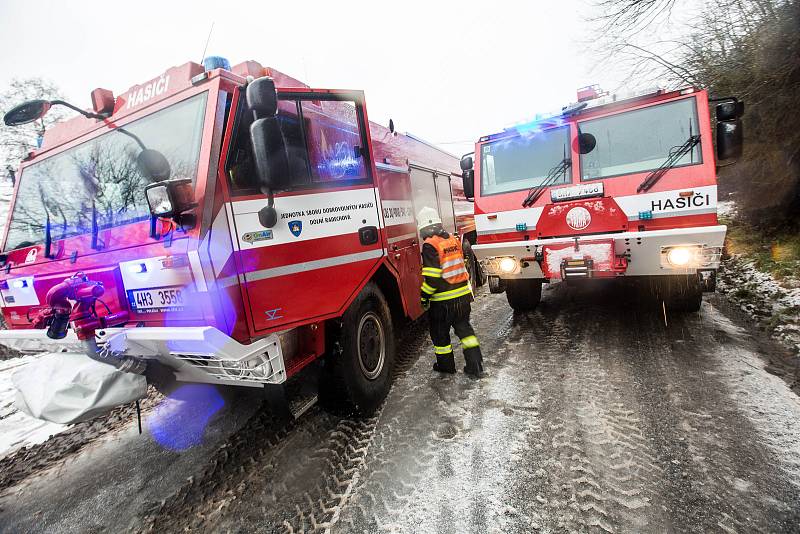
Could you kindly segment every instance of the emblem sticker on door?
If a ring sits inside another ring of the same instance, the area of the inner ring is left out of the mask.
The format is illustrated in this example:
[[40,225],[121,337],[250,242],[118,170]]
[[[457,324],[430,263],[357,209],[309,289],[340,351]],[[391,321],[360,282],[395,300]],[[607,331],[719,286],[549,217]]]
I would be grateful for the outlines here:
[[302,221],[295,220],[289,222],[288,225],[290,231],[295,237],[299,237],[302,231]]

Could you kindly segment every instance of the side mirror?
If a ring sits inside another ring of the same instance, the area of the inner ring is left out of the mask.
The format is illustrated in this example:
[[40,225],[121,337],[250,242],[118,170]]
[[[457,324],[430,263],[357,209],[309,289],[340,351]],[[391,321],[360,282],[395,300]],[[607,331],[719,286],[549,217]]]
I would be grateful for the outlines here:
[[178,217],[185,212],[197,206],[194,197],[194,193],[192,181],[188,178],[181,179],[167,180],[148,185],[145,189],[145,194],[152,217]]
[[46,100],[31,100],[16,106],[9,111],[4,116],[4,122],[6,126],[17,126],[29,123],[44,117],[52,106],[52,103]]
[[734,99],[732,100],[721,103],[716,106],[716,115],[717,121],[726,121],[738,119],[744,114],[744,102]]
[[277,113],[277,107],[278,103],[277,92],[273,79],[268,77],[262,77],[254,80],[247,86],[246,93],[246,98],[248,106],[255,114],[257,118],[274,117]]
[[578,144],[578,152],[582,155],[587,154],[594,150],[596,146],[597,141],[594,135],[590,133],[580,133],[577,138]]
[[474,198],[474,170],[470,169],[462,171],[462,177],[464,193],[466,198],[470,199]]
[[740,118],[744,112],[744,103],[735,98],[730,98],[718,104],[715,109],[717,122],[716,131],[716,140],[717,160],[733,159],[737,159],[741,157],[743,149],[743,130]]
[[734,120],[723,121],[717,122],[716,131],[716,140],[717,160],[736,159],[741,157],[743,149],[743,130],[741,122],[738,118]]
[[159,151],[152,149],[143,149],[138,155],[136,159],[137,168],[144,176],[154,182],[161,182],[169,179],[171,172],[169,163],[165,156]]
[[261,186],[264,191],[272,191],[289,188],[290,182],[288,159],[284,141],[277,117],[255,119],[250,128],[251,140],[255,166]]
[[473,157],[470,153],[463,155],[460,161],[460,166],[462,170],[462,180],[465,197],[469,199],[474,198],[474,182]]

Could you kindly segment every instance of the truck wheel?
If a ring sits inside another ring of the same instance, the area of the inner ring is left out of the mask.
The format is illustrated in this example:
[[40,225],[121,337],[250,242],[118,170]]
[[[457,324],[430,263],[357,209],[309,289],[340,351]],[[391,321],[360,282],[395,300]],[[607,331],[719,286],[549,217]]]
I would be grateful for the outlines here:
[[533,311],[541,300],[542,285],[542,281],[534,279],[507,279],[505,283],[507,300],[509,304],[514,311]]
[[479,287],[485,284],[485,277],[477,259],[472,251],[470,242],[465,239],[462,242],[462,250],[467,271],[468,272],[470,281],[473,287]]
[[686,276],[670,276],[668,281],[667,298],[665,303],[668,310],[672,310],[678,312],[698,312],[701,306],[703,289],[698,275],[688,275]]
[[488,276],[489,289],[490,293],[495,294],[499,294],[505,292],[505,284],[503,280],[496,276]]
[[345,313],[332,341],[332,351],[328,354],[325,364],[326,378],[329,383],[325,392],[334,403],[347,410],[362,415],[368,415],[374,412],[388,392],[391,382],[395,356],[395,340],[389,307],[380,289],[373,283],[368,283]]

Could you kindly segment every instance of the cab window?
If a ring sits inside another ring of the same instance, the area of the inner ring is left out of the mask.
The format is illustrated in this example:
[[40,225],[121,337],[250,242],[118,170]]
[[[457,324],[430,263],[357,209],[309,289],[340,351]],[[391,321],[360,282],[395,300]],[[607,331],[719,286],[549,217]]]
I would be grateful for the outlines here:
[[[349,100],[341,100],[335,95],[314,95],[307,98],[280,98],[277,115],[289,165],[291,189],[313,189],[371,182],[369,162],[363,125],[363,114],[359,103]],[[235,127],[235,138],[228,156],[227,169],[233,196],[259,194],[260,190],[257,174],[253,162],[249,131],[253,116],[242,102]]]
[[[578,126],[580,133],[592,135],[596,140],[596,148],[580,157],[581,177],[583,181],[655,170],[669,157],[671,151],[685,143],[691,136],[699,134],[699,128],[695,97],[671,102],[581,122]],[[702,163],[702,147],[698,144],[677,162],[676,167]]]

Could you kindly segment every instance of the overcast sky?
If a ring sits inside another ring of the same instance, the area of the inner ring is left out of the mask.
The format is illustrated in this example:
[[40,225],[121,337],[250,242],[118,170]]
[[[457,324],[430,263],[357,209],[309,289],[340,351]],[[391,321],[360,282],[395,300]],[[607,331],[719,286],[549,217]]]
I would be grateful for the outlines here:
[[152,79],[167,68],[191,60],[200,62],[209,29],[215,23],[206,55],[222,55],[234,64],[251,58],[300,79],[314,87],[364,89],[371,119],[385,124],[393,117],[397,128],[436,143],[458,155],[469,150],[477,137],[574,101],[576,87],[599,82],[610,88],[618,85],[625,73],[591,70],[598,59],[588,42],[592,38],[587,20],[592,14],[589,0],[466,1],[416,0],[355,2],[335,1],[238,2],[109,1],[0,0],[0,90],[14,77],[42,76],[55,82],[73,103],[89,108],[89,92],[96,87],[109,88],[119,95],[132,85]]

